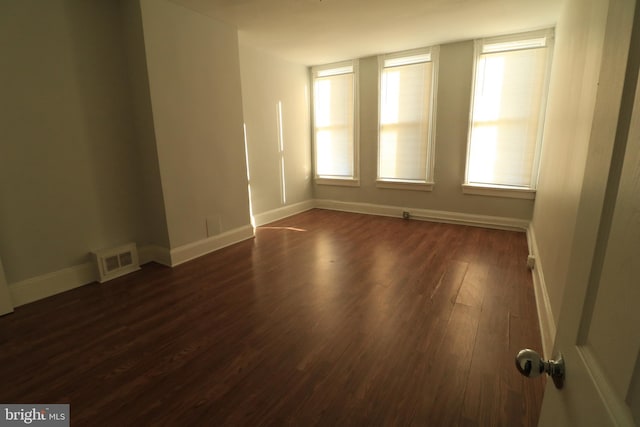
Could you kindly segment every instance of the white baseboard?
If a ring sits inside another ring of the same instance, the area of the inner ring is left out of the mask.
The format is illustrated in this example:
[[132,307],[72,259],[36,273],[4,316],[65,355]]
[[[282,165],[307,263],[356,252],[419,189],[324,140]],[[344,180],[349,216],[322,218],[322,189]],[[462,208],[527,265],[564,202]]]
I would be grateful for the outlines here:
[[[98,273],[92,261],[14,283],[8,285],[14,307],[17,307],[32,302],[94,282],[98,281]],[[246,226],[171,250],[155,245],[143,245],[138,247],[138,254],[141,265],[152,261],[168,266],[174,266],[237,242],[253,237],[253,227]]]
[[403,208],[391,206],[365,203],[348,202],[324,199],[315,199],[315,207],[317,208],[363,214],[396,217],[402,217]]
[[[528,240],[534,242],[532,253],[539,260],[533,230],[528,228],[528,221],[518,219],[399,207],[393,206],[316,199],[297,203],[259,214],[255,216],[256,225],[263,225],[316,207],[326,209],[382,216],[401,217],[403,211],[408,211],[414,219],[514,230],[527,230]],[[98,275],[93,262],[88,262],[18,282],[9,285],[12,301],[15,307],[29,303],[97,281]],[[175,266],[233,244],[254,237],[254,229],[250,226],[244,226],[209,238],[178,247],[172,250],[156,245],[142,245],[138,247],[140,265],[153,261],[168,266]],[[555,324],[552,316],[540,265],[537,263],[533,276],[541,328],[546,355],[547,349],[555,336]]]
[[17,282],[9,285],[9,287],[13,302],[16,307],[76,288],[98,280],[98,275],[94,262],[87,262],[82,264],[70,267],[43,275]]
[[251,239],[254,235],[254,230],[251,225],[241,227],[204,239],[175,248],[170,250],[170,266],[176,266],[209,253],[244,240]]
[[254,215],[254,220],[256,227],[260,226],[285,218],[314,208],[316,205],[314,200],[307,200],[305,201],[285,206],[262,213]]
[[414,208],[406,208],[393,206],[364,203],[347,202],[317,199],[315,205],[318,208],[358,213],[394,217],[402,217],[403,210],[409,212],[412,219],[465,225],[519,231],[524,231],[528,228],[529,221],[515,218],[501,217],[442,211]]
[[150,262],[155,262],[167,266],[171,266],[171,257],[170,250],[167,248],[155,245],[143,245],[138,247],[138,254],[140,266]]
[[542,264],[540,258],[534,229],[531,223],[527,229],[527,238],[530,254],[534,259],[534,265],[532,271],[533,284],[540,327],[541,337],[545,359],[551,359],[556,333],[556,326],[552,311],[544,276]]
[[[94,262],[88,262],[81,264],[13,283],[8,285],[14,307],[17,307],[32,302],[94,282],[98,281],[98,274]],[[141,265],[152,261],[169,266],[170,264],[169,250],[160,246],[150,245],[138,246],[138,254]]]

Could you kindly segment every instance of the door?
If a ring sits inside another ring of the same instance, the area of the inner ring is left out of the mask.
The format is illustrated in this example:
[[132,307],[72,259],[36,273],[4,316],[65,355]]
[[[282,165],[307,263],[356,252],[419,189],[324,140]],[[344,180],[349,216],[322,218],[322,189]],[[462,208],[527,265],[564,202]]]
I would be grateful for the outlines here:
[[13,311],[13,306],[9,290],[6,281],[2,264],[0,259],[0,315],[4,315]]
[[[634,13],[635,1],[610,0],[600,82],[600,88],[607,88],[607,79],[624,78],[623,96],[599,92],[595,110],[588,157],[577,219],[567,284],[559,319],[554,349],[554,356],[561,352],[564,358],[566,369],[564,388],[557,390],[552,381],[547,381],[539,426],[640,426],[640,121],[640,85],[638,81],[638,64],[640,57],[638,10]],[[627,52],[630,64],[625,68]]]

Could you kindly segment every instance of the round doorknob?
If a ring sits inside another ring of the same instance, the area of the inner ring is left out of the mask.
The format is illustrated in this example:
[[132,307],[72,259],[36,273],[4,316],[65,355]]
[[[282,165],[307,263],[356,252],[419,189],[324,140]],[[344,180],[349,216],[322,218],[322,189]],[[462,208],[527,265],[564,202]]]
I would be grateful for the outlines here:
[[564,360],[561,354],[557,360],[552,360],[546,361],[535,351],[531,349],[526,349],[519,351],[515,359],[516,367],[523,376],[531,378],[536,377],[546,372],[552,379],[557,388],[562,388],[565,374],[565,369]]
[[526,377],[532,378],[540,375],[545,371],[545,367],[544,362],[540,355],[535,351],[531,349],[524,349],[519,352],[516,357],[516,366],[519,372]]

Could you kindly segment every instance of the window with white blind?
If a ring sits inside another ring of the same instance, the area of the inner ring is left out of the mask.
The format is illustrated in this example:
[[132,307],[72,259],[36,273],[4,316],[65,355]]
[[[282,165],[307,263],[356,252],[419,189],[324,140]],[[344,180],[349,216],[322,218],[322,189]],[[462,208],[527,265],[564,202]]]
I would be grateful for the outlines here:
[[357,61],[349,61],[341,63],[322,66],[312,68],[314,107],[313,111],[314,135],[315,171],[316,181],[320,183],[327,183],[351,185],[357,184],[358,175],[357,164],[357,138],[356,103]]
[[537,180],[538,166],[553,38],[553,29],[510,36],[478,40],[475,47],[475,72],[467,157],[465,192],[485,194],[483,187],[496,195],[527,198],[533,198]]
[[380,103],[379,126],[378,171],[378,186],[382,187],[420,189],[431,189],[433,181],[433,145],[435,100],[437,67],[436,62],[438,48],[429,48],[382,56],[380,60]]

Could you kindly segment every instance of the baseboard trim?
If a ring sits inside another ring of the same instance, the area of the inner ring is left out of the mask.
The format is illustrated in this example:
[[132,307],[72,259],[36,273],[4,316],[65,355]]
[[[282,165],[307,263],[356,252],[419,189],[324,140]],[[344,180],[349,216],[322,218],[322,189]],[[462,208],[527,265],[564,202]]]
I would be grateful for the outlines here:
[[[312,199],[258,214],[254,218],[257,225],[262,225],[315,208],[393,217],[402,217],[402,211],[409,211],[413,219],[484,227],[522,231],[526,230],[531,252],[535,259],[539,260],[533,228],[528,225],[528,221],[508,218],[392,206],[319,199]],[[98,275],[93,262],[80,264],[8,285],[14,307],[23,305],[97,281]],[[156,262],[163,265],[173,267],[212,252],[253,237],[254,228],[248,225],[227,232],[169,250],[158,245],[142,245],[138,247],[140,263]],[[538,261],[533,271],[534,286],[545,356],[551,350],[555,333],[555,327],[540,263]]]
[[9,285],[9,289],[11,294],[14,305],[16,307],[32,302],[88,284],[97,281],[98,276],[94,262],[87,262],[82,264],[70,267],[43,275],[17,282]]
[[175,248],[170,250],[170,266],[174,267],[181,264],[212,252],[242,241],[252,238],[254,234],[253,226],[247,225],[204,239]]
[[305,201],[280,207],[269,211],[254,215],[254,220],[256,227],[260,226],[300,213],[313,209],[316,205],[315,200],[307,200]]
[[[98,281],[98,274],[94,262],[88,262],[10,284],[8,286],[13,306],[17,307],[86,285]],[[173,266],[253,236],[253,228],[249,226],[235,230],[198,242],[178,248],[172,251],[166,248],[155,245],[146,245],[138,246],[138,253],[140,265],[151,262],[155,262],[167,266]]]
[[532,276],[538,316],[542,343],[545,359],[551,359],[556,333],[556,327],[550,302],[538,248],[533,225],[531,223],[527,229],[527,239],[529,247],[530,256],[534,257],[534,264],[532,270]]
[[347,202],[321,199],[317,199],[315,205],[318,208],[365,214],[395,217],[402,217],[402,213],[405,211],[409,212],[412,219],[456,224],[489,228],[526,232],[530,221],[515,218],[501,217],[442,211],[414,208],[406,208],[394,206],[363,203]]
[[171,257],[170,250],[167,248],[155,245],[143,245],[138,247],[138,253],[140,266],[150,262],[155,262],[167,266],[171,266]]

